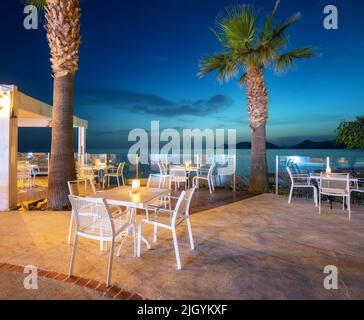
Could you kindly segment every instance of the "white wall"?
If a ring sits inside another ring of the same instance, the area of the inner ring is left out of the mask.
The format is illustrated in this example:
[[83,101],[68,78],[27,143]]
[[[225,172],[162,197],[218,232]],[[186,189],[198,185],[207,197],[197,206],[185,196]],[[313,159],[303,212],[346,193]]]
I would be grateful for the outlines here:
[[0,211],[7,211],[16,207],[17,201],[17,163],[18,137],[17,120],[18,92],[16,87],[12,86],[5,96],[0,98]]

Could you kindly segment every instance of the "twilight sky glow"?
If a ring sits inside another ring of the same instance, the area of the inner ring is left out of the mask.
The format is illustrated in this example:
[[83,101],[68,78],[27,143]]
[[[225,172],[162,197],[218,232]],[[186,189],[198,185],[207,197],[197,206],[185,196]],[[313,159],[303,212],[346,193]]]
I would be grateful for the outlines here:
[[[149,128],[151,120],[160,120],[161,128],[238,128],[238,141],[248,141],[250,137],[245,93],[234,80],[228,84],[220,85],[213,74],[200,80],[197,76],[199,57],[221,50],[219,44],[209,28],[213,26],[215,16],[224,6],[242,2],[231,0],[131,0],[115,1],[81,0],[83,42],[80,52],[80,69],[76,77],[76,114],[89,120],[88,148],[116,148],[126,146],[128,131],[134,128]],[[350,120],[363,113],[364,99],[363,81],[364,63],[362,58],[364,50],[363,31],[364,2],[355,0],[282,0],[278,18],[283,19],[298,11],[304,16],[301,21],[289,31],[292,46],[312,45],[320,48],[323,57],[299,63],[290,73],[277,76],[270,72],[266,73],[270,102],[270,116],[268,128],[268,141],[282,145],[290,145],[305,139],[320,140],[331,139],[340,120]],[[3,14],[0,23],[2,34],[2,49],[0,53],[0,83],[17,84],[21,91],[51,104],[52,100],[52,80],[50,75],[49,54],[44,29],[28,31],[23,28],[23,5],[20,0],[6,0],[1,2]],[[49,133],[42,130],[21,131],[20,148],[29,149],[49,144]],[[335,4],[339,10],[339,31],[328,31],[323,28],[323,8],[328,4]],[[249,0],[267,13],[271,11],[275,0]]]

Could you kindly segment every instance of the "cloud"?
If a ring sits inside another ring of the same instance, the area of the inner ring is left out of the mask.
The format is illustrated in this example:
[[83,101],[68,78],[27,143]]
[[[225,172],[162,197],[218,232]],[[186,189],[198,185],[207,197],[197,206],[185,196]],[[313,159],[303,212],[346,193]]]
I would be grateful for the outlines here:
[[144,105],[147,104],[151,106],[156,106],[171,107],[175,105],[175,102],[169,100],[162,97],[156,95],[142,94],[125,91],[120,91],[111,89],[97,88],[84,88],[79,91],[78,99],[78,103],[80,106],[105,105],[118,106],[116,107],[123,108],[135,104],[140,104]]
[[121,91],[109,89],[99,89],[81,89],[79,95],[77,103],[81,107],[88,108],[94,106],[104,105],[134,113],[154,115],[168,117],[188,115],[201,116],[210,115],[230,107],[233,103],[233,100],[226,96],[222,95],[216,95],[208,99],[191,100],[175,101],[156,95],[136,93],[125,91]]

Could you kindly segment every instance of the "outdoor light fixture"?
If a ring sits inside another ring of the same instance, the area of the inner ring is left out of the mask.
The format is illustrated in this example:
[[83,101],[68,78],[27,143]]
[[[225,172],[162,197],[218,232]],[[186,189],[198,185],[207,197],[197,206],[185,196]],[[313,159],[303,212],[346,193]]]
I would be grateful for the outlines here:
[[8,93],[3,91],[0,88],[0,114],[7,113],[9,111],[10,107],[10,97]]
[[95,166],[97,167],[101,167],[101,160],[99,159],[95,159]]
[[191,169],[192,163],[193,162],[189,161],[185,163],[185,164],[187,170]]
[[331,174],[332,172],[330,164],[330,159],[328,156],[326,163],[327,161],[326,166],[326,174]]
[[135,179],[133,180],[132,181],[132,194],[134,194],[138,193],[138,192],[140,188],[140,180],[136,179]]

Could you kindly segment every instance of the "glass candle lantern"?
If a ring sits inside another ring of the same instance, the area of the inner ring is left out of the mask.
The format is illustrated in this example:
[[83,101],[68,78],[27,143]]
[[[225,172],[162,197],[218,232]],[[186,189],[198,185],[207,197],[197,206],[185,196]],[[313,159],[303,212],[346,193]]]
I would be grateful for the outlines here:
[[188,161],[188,163],[187,161],[185,165],[187,170],[191,169],[192,164],[191,161]]
[[140,180],[135,179],[133,180],[132,181],[132,193],[134,194],[138,192],[140,188]]

